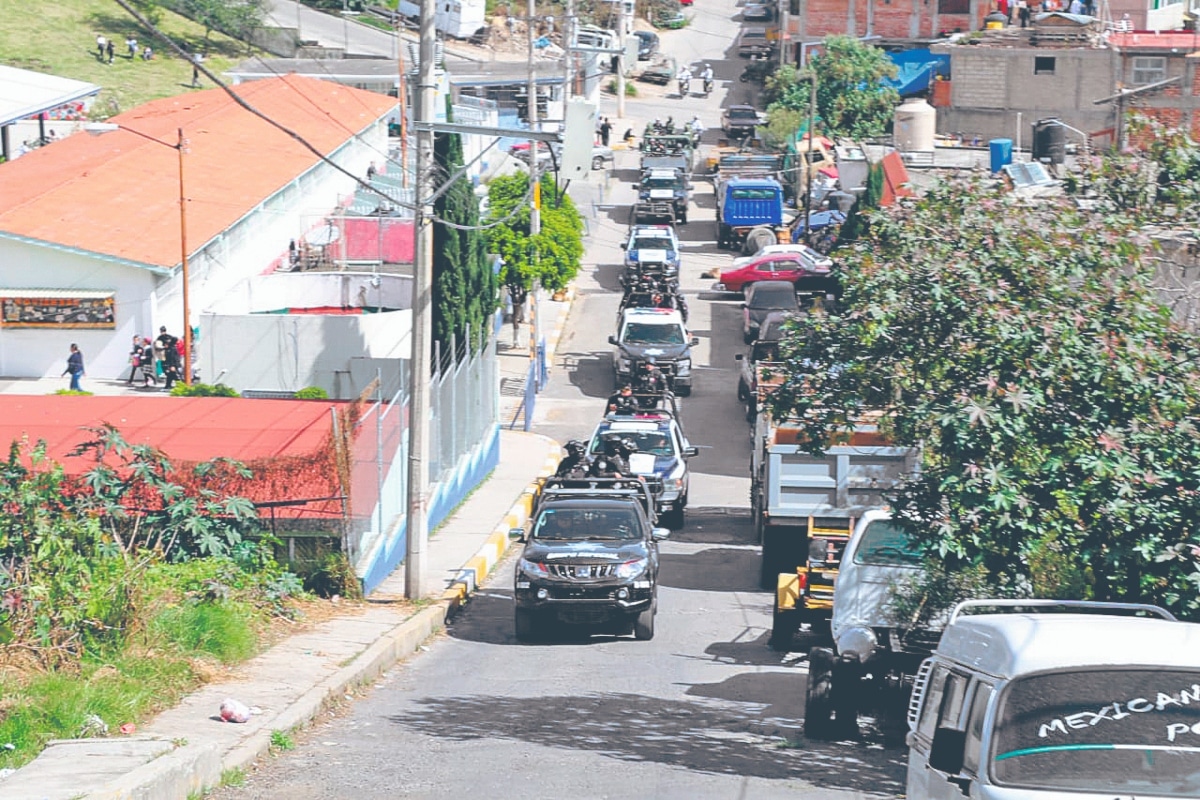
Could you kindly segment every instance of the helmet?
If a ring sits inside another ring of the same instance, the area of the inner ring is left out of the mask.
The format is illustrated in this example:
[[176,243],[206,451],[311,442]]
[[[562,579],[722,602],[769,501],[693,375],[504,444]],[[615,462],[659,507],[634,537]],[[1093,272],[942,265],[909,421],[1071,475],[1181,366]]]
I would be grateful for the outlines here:
[[586,446],[581,440],[571,440],[566,443],[565,448],[569,455],[577,458],[582,456],[586,451]]
[[618,453],[621,449],[621,440],[619,436],[615,435],[610,435],[604,439],[603,447],[605,454],[614,455]]
[[627,456],[638,451],[636,443],[633,439],[627,437],[619,440],[619,444],[622,455]]
[[656,367],[656,358],[652,356],[647,358],[645,364],[645,368],[651,369]]

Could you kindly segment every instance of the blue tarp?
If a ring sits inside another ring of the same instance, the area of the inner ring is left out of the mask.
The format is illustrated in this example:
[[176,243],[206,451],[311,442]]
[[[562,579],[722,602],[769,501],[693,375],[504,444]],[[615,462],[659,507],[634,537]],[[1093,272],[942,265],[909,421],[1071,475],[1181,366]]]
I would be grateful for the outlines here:
[[903,97],[921,94],[929,90],[930,84],[937,75],[948,78],[950,74],[950,63],[948,55],[934,55],[926,48],[887,54],[900,70],[897,78],[887,81]]

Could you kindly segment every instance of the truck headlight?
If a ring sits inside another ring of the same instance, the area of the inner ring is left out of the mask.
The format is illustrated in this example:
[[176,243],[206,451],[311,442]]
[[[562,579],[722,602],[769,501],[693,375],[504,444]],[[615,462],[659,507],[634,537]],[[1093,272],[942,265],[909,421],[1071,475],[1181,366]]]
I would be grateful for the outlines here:
[[643,558],[626,561],[618,565],[616,569],[616,574],[619,579],[632,579],[644,572],[648,564],[648,559]]
[[874,653],[878,645],[877,638],[873,630],[866,627],[856,626],[843,631],[837,638],[837,648],[839,655],[850,657],[864,664]]
[[618,356],[617,362],[619,371],[628,372],[631,368],[631,362],[629,358],[624,356]]
[[676,368],[677,366],[676,372],[681,375],[690,373],[691,363],[690,359],[682,359],[677,362]]
[[683,478],[666,478],[663,482],[664,491],[680,492],[683,488]]
[[521,558],[518,562],[518,568],[519,572],[532,577],[549,577],[549,570],[545,564]]

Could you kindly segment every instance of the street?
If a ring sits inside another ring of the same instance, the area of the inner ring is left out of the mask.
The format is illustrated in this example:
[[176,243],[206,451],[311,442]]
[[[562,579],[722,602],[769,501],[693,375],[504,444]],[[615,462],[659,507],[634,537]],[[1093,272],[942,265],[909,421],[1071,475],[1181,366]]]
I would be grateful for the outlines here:
[[[906,748],[865,727],[860,741],[824,743],[805,739],[802,725],[806,672],[802,655],[768,649],[773,598],[758,588],[759,555],[748,512],[750,438],[737,392],[736,354],[742,352],[739,299],[708,294],[704,271],[729,264],[732,255],[716,250],[713,185],[697,175],[689,224],[678,228],[682,246],[681,284],[691,306],[689,328],[701,341],[693,356],[698,369],[693,395],[681,401],[684,430],[701,452],[693,461],[687,526],[663,543],[657,631],[653,641],[580,636],[527,646],[517,642],[513,626],[512,582],[515,550],[428,651],[394,668],[359,700],[298,736],[298,747],[268,760],[239,787],[215,791],[216,798],[320,798],[447,797],[458,791],[494,798],[629,797],[682,798],[841,798],[901,795],[904,788]],[[546,392],[539,396],[534,430],[561,441],[589,436],[613,387],[609,343],[621,294],[618,281],[639,153],[621,151],[609,176],[595,171],[589,183],[569,187],[590,229],[576,296]],[[639,97],[628,101],[626,119],[616,120],[614,97],[605,96],[600,113],[613,119],[615,141],[630,126],[639,136],[646,121],[671,116],[680,124],[698,114],[706,127],[705,144],[716,143],[721,105],[752,100],[738,76],[745,62],[731,54],[738,18],[733,0],[718,0],[689,10],[695,19],[687,29],[661,32],[662,48],[683,63],[712,64],[718,84],[711,96],[678,97],[674,82],[664,88],[638,83]]]

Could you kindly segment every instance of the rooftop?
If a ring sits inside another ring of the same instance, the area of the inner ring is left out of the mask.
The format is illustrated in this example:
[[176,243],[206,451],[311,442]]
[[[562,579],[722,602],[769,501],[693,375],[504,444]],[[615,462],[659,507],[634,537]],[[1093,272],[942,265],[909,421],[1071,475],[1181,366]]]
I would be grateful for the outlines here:
[[[219,88],[159,99],[108,120],[160,141],[154,142],[123,129],[95,137],[78,135],[51,143],[0,167],[0,236],[101,255],[115,261],[161,271],[174,268],[180,261],[180,166],[175,148],[180,130],[186,141],[183,161],[189,252],[200,249],[293,180],[319,163],[319,158],[288,135],[243,108]],[[326,157],[395,109],[396,99],[334,83],[291,75],[239,85],[235,91],[245,102],[307,140]]]

